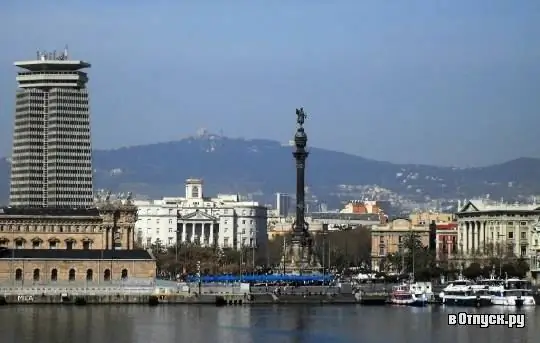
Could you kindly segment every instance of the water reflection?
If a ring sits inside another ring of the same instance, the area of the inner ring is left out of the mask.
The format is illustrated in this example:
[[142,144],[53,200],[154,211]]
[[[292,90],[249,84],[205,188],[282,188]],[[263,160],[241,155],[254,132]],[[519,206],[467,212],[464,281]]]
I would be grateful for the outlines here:
[[[509,308],[491,308],[473,309],[435,307],[419,308],[400,307],[322,306],[281,306],[241,307],[185,306],[156,307],[134,306],[102,307],[77,307],[21,306],[21,307],[0,307],[0,332],[1,342],[34,343],[52,343],[73,342],[104,343],[110,341],[117,343],[160,343],[190,341],[203,343],[210,342],[258,343],[271,342],[297,343],[312,342],[364,342],[385,343],[393,341],[413,341],[417,343],[431,342],[496,343],[536,341],[539,333],[539,315],[536,308],[513,309]],[[491,327],[484,329],[477,327],[447,326],[447,314],[463,311],[470,313],[524,313],[527,317],[527,327],[522,329],[511,329],[504,327]]]

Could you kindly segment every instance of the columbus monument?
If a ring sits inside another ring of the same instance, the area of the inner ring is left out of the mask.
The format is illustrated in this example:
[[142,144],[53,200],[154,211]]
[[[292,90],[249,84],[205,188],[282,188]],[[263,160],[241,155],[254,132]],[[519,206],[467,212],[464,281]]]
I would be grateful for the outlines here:
[[309,231],[309,227],[305,220],[305,172],[306,160],[309,154],[306,149],[308,139],[303,126],[307,116],[302,108],[296,109],[297,121],[297,130],[294,138],[295,150],[293,153],[296,163],[296,215],[292,227],[291,243],[284,253],[282,264],[282,270],[286,273],[302,274],[304,272],[310,273],[321,268],[315,257],[312,250],[313,241]]

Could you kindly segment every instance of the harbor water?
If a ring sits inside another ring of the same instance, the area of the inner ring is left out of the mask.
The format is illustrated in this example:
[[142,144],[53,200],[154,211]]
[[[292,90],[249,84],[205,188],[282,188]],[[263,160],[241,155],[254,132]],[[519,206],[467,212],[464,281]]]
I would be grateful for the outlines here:
[[[105,306],[50,306],[29,305],[25,306],[0,306],[0,335],[2,343],[61,343],[65,342],[94,343],[114,342],[119,343],[164,343],[173,342],[220,343],[309,342],[361,342],[386,343],[390,342],[491,343],[536,342],[540,336],[540,311],[535,307],[516,309],[498,307],[480,308],[448,308],[437,306],[421,308],[384,306],[372,307],[357,305],[330,306],[278,305],[215,307],[210,305],[192,306],[163,306],[153,307],[133,305]],[[448,314],[464,311],[471,313],[493,313],[522,314],[526,315],[526,326],[522,328],[465,326],[448,326]]]

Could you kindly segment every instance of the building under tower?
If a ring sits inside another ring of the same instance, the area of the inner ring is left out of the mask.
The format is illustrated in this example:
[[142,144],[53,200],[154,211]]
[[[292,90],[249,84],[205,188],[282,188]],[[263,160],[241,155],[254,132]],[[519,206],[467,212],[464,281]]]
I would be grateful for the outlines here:
[[82,70],[91,67],[89,63],[79,60],[70,60],[66,49],[62,54],[38,52],[35,60],[19,61],[14,63],[20,70],[17,76],[18,88],[16,98],[16,103],[11,172],[10,207],[41,208],[45,207],[64,208],[88,208],[93,206],[93,195],[90,120],[88,92],[86,86],[89,76]]

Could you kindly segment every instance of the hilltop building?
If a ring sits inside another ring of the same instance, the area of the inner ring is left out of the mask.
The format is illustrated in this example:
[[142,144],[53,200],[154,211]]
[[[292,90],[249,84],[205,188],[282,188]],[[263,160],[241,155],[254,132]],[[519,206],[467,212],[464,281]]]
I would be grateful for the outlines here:
[[187,179],[185,185],[185,197],[166,197],[160,200],[134,201],[138,209],[138,219],[136,224],[137,238],[142,246],[148,247],[154,244],[160,244],[165,247],[187,242],[204,246],[239,249],[246,248],[256,248],[265,246],[267,241],[267,208],[251,201],[241,201],[238,195],[223,195],[219,194],[215,197],[205,197],[203,191],[203,181],[199,179]]
[[107,198],[95,205],[93,198],[90,127],[88,93],[86,88],[87,76],[81,69],[90,67],[89,62],[70,60],[66,51],[62,54],[38,52],[36,60],[16,62],[15,65],[26,70],[18,72],[19,89],[17,93],[14,132],[10,197],[10,206],[0,208],[0,284],[13,286],[35,285],[68,282],[72,285],[79,281],[85,284],[102,283],[131,278],[154,278],[156,265],[149,251],[134,249],[134,229],[136,218],[136,208],[129,198],[113,202]]

